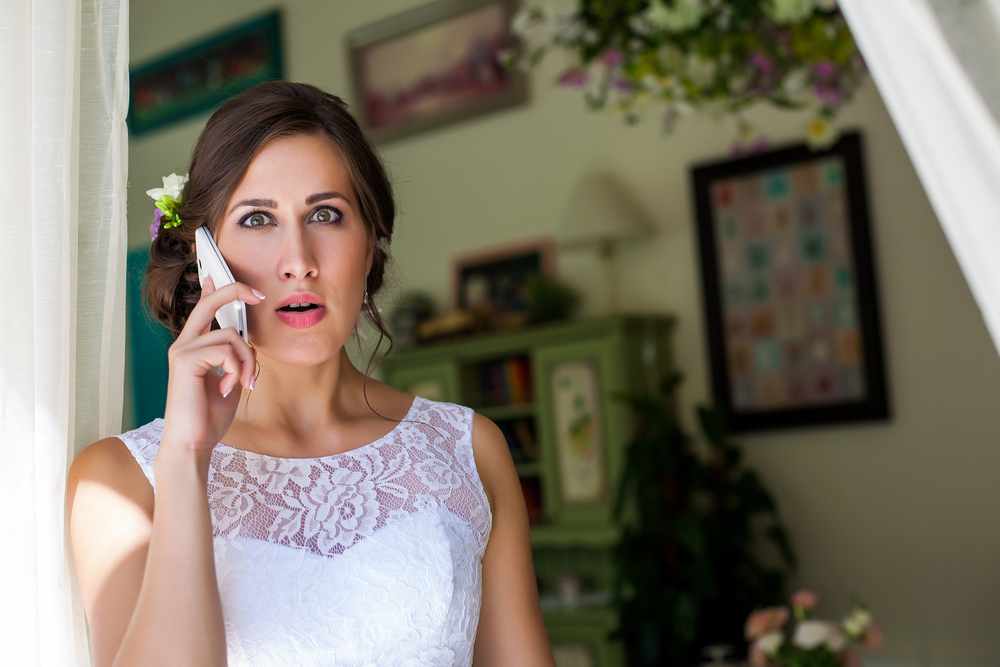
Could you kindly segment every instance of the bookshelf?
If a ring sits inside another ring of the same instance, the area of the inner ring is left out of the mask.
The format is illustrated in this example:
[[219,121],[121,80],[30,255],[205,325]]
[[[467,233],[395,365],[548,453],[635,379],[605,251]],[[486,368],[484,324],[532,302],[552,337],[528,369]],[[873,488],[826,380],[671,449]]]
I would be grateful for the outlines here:
[[[383,364],[385,381],[400,389],[425,398],[468,405],[495,422],[505,436],[520,479],[531,526],[531,541],[545,620],[553,643],[570,652],[585,651],[595,667],[615,667],[622,664],[620,648],[606,638],[617,622],[614,609],[609,606],[613,578],[611,551],[620,536],[620,528],[613,518],[613,506],[622,464],[622,454],[634,427],[629,409],[615,395],[643,390],[650,382],[658,382],[672,367],[670,340],[673,320],[666,316],[617,316],[528,328],[515,332],[432,344],[394,353]],[[583,587],[576,605],[558,597],[558,580],[568,574],[578,577]]]

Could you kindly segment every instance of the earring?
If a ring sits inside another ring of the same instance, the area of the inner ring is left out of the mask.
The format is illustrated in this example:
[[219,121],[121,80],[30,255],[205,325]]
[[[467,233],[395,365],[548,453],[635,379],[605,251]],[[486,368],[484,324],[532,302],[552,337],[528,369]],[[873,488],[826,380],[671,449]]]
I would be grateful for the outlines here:
[[366,272],[365,281],[365,289],[363,297],[363,305],[367,306],[369,304],[369,300],[367,284],[368,272]]

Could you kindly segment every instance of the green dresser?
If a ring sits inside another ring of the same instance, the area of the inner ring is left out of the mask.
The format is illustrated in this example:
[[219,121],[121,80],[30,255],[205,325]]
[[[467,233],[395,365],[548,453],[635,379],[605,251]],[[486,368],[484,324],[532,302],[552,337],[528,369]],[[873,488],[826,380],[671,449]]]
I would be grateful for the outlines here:
[[623,664],[620,647],[607,636],[618,625],[615,611],[610,605],[613,580],[611,553],[620,531],[612,517],[624,451],[634,424],[629,408],[615,397],[623,393],[639,392],[666,375],[672,367],[670,340],[673,319],[665,316],[618,316],[529,328],[520,331],[431,344],[393,353],[381,366],[388,384],[425,398],[467,405],[497,423],[506,437],[519,474],[531,523],[531,540],[543,611],[555,652],[567,662],[605,667]]

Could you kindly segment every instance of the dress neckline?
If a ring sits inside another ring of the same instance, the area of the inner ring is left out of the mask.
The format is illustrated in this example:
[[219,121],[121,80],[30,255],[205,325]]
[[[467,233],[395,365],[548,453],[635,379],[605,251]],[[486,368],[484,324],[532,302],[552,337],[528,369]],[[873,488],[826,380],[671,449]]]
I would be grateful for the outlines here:
[[248,456],[282,461],[297,462],[320,461],[332,459],[352,454],[370,448],[383,442],[398,432],[410,419],[412,413],[416,410],[418,402],[421,398],[415,396],[403,418],[387,433],[373,441],[345,451],[318,457],[285,457],[273,456],[235,447],[219,442],[213,450],[221,448]]

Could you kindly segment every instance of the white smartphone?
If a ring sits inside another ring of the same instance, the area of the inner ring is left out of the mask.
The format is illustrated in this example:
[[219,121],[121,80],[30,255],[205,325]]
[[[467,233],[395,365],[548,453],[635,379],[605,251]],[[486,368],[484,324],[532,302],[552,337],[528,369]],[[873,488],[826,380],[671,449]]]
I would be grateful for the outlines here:
[[[212,277],[216,290],[235,281],[229,268],[225,262],[210,232],[207,227],[203,226],[196,230],[196,251],[199,281],[202,286],[207,277]],[[248,342],[246,319],[246,306],[242,300],[234,300],[217,310],[215,318],[221,328],[234,327],[244,340]]]

